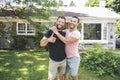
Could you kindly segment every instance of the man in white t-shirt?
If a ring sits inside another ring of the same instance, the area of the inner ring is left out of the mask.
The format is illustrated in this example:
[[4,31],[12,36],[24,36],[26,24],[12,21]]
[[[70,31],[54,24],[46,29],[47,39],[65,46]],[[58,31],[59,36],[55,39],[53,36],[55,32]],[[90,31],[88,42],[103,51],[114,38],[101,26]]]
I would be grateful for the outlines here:
[[78,50],[80,38],[80,33],[77,29],[77,27],[79,23],[79,21],[80,21],[78,17],[75,16],[74,15],[70,21],[70,23],[68,27],[69,27],[69,28],[65,30],[66,34],[66,36],[65,37],[60,34],[59,33],[57,29],[56,28],[56,27],[51,28],[56,35],[57,35],[59,39],[65,43],[65,49],[67,57],[67,65],[66,69],[65,80],[68,80],[67,75],[67,74],[70,70],[71,75],[73,80],[78,80],[78,76],[76,75],[78,75],[78,71],[80,62],[80,56]]

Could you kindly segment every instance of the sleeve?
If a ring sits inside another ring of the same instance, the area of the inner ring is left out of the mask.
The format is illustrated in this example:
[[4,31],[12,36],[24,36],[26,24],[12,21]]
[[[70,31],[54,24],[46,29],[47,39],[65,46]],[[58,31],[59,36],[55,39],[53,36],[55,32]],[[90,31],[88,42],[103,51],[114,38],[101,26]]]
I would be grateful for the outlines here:
[[80,32],[78,31],[77,31],[73,32],[73,34],[71,36],[77,39],[80,39]]
[[49,38],[53,32],[51,32],[53,31],[49,29],[45,34],[45,37]]

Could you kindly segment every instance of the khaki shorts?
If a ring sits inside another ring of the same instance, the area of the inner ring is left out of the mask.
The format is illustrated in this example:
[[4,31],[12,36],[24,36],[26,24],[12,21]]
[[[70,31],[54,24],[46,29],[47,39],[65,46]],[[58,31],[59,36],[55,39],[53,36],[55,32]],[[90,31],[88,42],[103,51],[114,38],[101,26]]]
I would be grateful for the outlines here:
[[59,74],[64,74],[66,69],[66,59],[63,60],[58,62],[51,59],[49,59],[49,66],[48,75],[48,79],[55,79],[57,71]]

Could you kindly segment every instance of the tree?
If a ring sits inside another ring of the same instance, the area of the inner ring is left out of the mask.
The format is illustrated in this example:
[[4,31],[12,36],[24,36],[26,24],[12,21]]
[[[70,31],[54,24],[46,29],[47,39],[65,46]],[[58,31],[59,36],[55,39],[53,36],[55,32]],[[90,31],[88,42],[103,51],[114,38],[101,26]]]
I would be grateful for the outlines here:
[[[106,0],[106,7],[111,9],[117,12],[118,13],[120,13],[120,0]],[[87,1],[86,6],[91,7],[96,7],[94,6],[98,7],[99,5],[99,0],[88,0],[88,3]]]
[[88,3],[87,1],[86,6],[91,7],[98,7],[99,5],[99,4],[98,0],[88,0]]
[[120,20],[118,20],[116,24],[117,28],[116,29],[116,33],[119,34],[120,34]]
[[63,6],[63,1],[61,0],[59,0],[58,5],[59,6]]
[[[48,19],[49,18],[51,14],[50,7],[54,7],[58,5],[57,4],[56,0],[7,0],[7,2],[5,2],[5,6],[0,8],[0,9],[2,12],[7,10],[7,8],[11,9],[13,12],[14,10],[14,12],[16,16],[17,17],[21,19],[25,19],[29,21],[31,21],[30,17],[34,17],[40,19]],[[21,7],[14,7],[10,1],[14,1],[12,2],[15,3],[17,5],[23,4],[25,6]],[[40,7],[39,9],[37,8]]]
[[71,1],[69,6],[76,6],[74,2],[72,1]]
[[[13,12],[11,13],[15,14],[10,16],[17,19],[19,18],[20,19],[24,19],[26,20],[31,24],[35,25],[36,29],[37,27],[38,33],[35,37],[36,39],[34,40],[39,41],[42,36],[43,28],[46,28],[42,26],[44,25],[39,25],[39,22],[38,24],[32,20],[34,19],[32,18],[43,20],[41,19],[48,20],[49,18],[52,14],[50,8],[51,7],[56,7],[57,5],[57,4],[56,0],[3,0],[5,4],[4,3],[1,7],[0,5],[0,13],[5,13],[5,15],[6,20],[11,21],[9,20],[8,19],[10,18],[7,18],[7,16],[6,15],[9,15],[9,12]],[[0,28],[0,40],[3,35],[4,34],[3,29]],[[24,39],[24,35],[23,38],[20,39]],[[14,3],[15,5],[12,4]],[[37,44],[39,44],[38,42]]]
[[120,0],[107,0],[106,8],[107,7],[112,9],[118,13],[120,13]]
[[[15,14],[10,17],[22,19],[24,19],[28,21],[29,22],[34,25],[39,26],[39,24],[36,24],[32,19],[32,18],[41,19],[39,20],[43,19],[45,20],[49,19],[49,18],[52,14],[50,10],[50,7],[56,7],[57,5],[57,4],[56,0],[5,0],[5,3],[3,7],[0,7],[0,11],[4,13],[5,11],[5,14],[9,14],[9,11],[11,11]],[[13,6],[12,3],[15,3],[17,7]],[[7,18],[5,15],[6,19],[7,19]],[[20,5],[22,4],[23,6]],[[21,6],[18,6],[19,5]]]

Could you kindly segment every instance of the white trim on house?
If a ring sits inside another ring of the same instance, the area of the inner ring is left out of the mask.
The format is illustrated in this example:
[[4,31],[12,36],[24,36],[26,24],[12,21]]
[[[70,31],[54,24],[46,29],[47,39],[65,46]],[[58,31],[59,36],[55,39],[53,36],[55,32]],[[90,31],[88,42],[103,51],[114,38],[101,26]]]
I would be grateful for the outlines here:
[[97,43],[104,44],[108,44],[108,40],[81,40],[80,43],[85,44],[90,44]]
[[22,23],[18,22],[16,27],[18,27],[16,29],[17,35],[35,35],[35,27],[34,26],[27,23]]
[[[108,41],[108,26],[104,26],[107,25],[107,23],[103,23],[95,22],[90,22],[90,24],[97,24],[95,23],[101,24],[101,40],[84,40],[84,30],[85,32],[84,27],[85,27],[84,24],[88,23],[86,22],[87,23],[82,23],[82,26],[81,35],[82,33],[81,37],[82,35],[80,43],[90,44],[93,43],[101,43],[105,44],[106,43],[107,45]],[[105,30],[104,29],[106,29],[106,33]],[[107,39],[104,39],[105,38]]]

